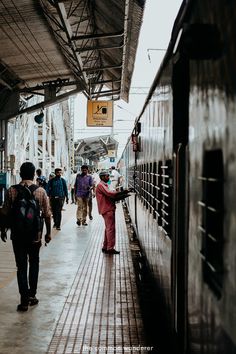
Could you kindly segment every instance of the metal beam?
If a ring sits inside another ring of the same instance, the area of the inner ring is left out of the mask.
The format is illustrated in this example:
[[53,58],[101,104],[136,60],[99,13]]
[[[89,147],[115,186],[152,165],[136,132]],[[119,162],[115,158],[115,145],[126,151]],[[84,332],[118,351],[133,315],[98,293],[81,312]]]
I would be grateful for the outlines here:
[[88,72],[97,71],[111,69],[115,69],[122,68],[122,62],[121,64],[115,65],[106,66],[102,67],[86,68],[84,68],[84,71]]
[[13,89],[6,81],[1,78],[0,79],[0,84],[1,84],[11,90]]
[[121,81],[121,79],[116,79],[114,80],[105,80],[101,81],[93,82],[90,83],[91,86],[102,85],[109,83],[120,83]]
[[89,47],[85,47],[78,49],[76,49],[76,52],[80,52],[80,53],[88,51],[99,50],[110,49],[108,50],[113,49],[118,49],[123,47],[124,46],[123,41],[122,43],[113,45],[108,45]]
[[115,38],[120,37],[124,35],[124,33],[123,31],[119,31],[119,32],[108,33],[98,34],[82,35],[78,36],[74,36],[70,39],[73,41],[81,40],[98,39],[111,38]]
[[[26,87],[19,89],[19,92],[29,92],[36,91],[45,90],[45,88],[49,86],[56,87],[72,86],[76,86],[81,84],[81,82],[79,81],[72,81],[57,83],[55,81],[52,81],[52,83],[48,85],[46,85],[42,83],[42,85],[38,85],[31,87]],[[55,84],[53,83],[55,82]]]
[[[109,93],[118,92],[119,90],[120,89],[116,89],[112,90],[108,90],[99,92],[102,94]],[[98,93],[94,91],[95,92],[90,93],[93,95],[96,95]]]
[[92,98],[97,96],[100,97],[115,95],[118,95],[116,94],[120,93],[120,89],[116,89],[118,90],[111,90],[103,91],[99,93],[95,93],[91,94],[91,96]]
[[15,117],[19,115],[21,115],[25,113],[31,113],[37,111],[42,108],[48,107],[55,104],[63,101],[69,97],[70,96],[78,93],[82,91],[81,89],[76,89],[55,97],[55,98],[44,101],[37,104],[15,112],[6,117],[7,120]]
[[66,12],[64,3],[58,3],[56,7],[59,13],[59,16],[65,28],[65,29],[69,44],[71,45],[71,48],[74,53],[79,65],[79,67],[82,73],[84,81],[87,87],[87,92],[89,95],[89,82],[85,72],[84,73],[83,64],[81,57],[76,51],[76,49],[75,44],[74,44],[72,39],[73,35],[72,29],[69,21],[68,20],[67,14]]
[[125,72],[127,69],[128,64],[127,62],[128,58],[126,56],[126,49],[128,41],[128,35],[129,21],[130,4],[130,0],[125,0],[125,4],[124,13],[125,13],[124,18],[124,45],[123,50],[122,61],[121,84],[121,96],[124,90],[125,92],[124,86],[124,82]]

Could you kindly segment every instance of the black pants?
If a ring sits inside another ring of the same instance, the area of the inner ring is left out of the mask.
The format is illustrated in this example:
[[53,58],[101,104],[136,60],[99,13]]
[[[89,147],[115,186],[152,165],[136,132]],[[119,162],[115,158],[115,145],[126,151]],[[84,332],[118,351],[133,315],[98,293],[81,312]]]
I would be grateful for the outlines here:
[[93,199],[94,198],[90,197],[88,199],[88,209],[89,217],[92,217],[92,211],[93,203]]
[[71,202],[74,203],[75,203],[75,197],[74,188],[71,188]]
[[50,197],[50,201],[53,217],[54,223],[56,227],[60,227],[61,223],[62,215],[62,209],[64,202],[65,198],[63,197]]
[[[41,245],[41,241],[36,243],[28,244],[23,244],[18,241],[12,240],[13,248],[17,269],[17,278],[19,290],[21,297],[21,304],[28,304],[29,297],[33,297],[36,295],[37,289],[39,269],[39,253]],[[28,263],[29,265],[29,273],[28,270]]]

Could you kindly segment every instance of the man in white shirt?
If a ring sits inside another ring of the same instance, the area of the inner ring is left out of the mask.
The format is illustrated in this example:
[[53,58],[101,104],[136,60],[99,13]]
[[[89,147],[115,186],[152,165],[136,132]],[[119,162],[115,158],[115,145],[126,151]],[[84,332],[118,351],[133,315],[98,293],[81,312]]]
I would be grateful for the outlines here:
[[111,190],[116,190],[116,189],[118,186],[120,182],[121,176],[119,172],[115,169],[115,166],[112,166],[111,169],[110,179],[111,181]]
[[94,169],[94,173],[93,171],[92,177],[94,181],[95,186],[99,185],[97,184],[100,183],[100,178],[98,173],[98,169],[96,172]]
[[75,170],[73,170],[73,172],[70,177],[70,184],[69,184],[71,195],[71,204],[76,204],[74,191],[74,187],[77,174],[77,171]]

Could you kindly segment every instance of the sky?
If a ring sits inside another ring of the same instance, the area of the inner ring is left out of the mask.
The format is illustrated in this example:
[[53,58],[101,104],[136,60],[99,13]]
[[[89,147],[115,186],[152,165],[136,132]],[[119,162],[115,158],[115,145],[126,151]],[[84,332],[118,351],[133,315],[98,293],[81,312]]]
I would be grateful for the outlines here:
[[175,18],[183,0],[146,0],[143,21],[141,28],[138,47],[136,55],[134,70],[131,83],[129,102],[127,103],[122,100],[115,101],[114,110],[114,128],[92,128],[86,126],[86,111],[87,103],[86,98],[82,95],[77,96],[75,110],[75,139],[79,139],[89,137],[113,133],[116,140],[119,141],[118,154],[119,159],[129,136],[132,130],[134,121],[141,111],[146,98],[146,96],[158,70],[165,54],[165,51],[168,45]]

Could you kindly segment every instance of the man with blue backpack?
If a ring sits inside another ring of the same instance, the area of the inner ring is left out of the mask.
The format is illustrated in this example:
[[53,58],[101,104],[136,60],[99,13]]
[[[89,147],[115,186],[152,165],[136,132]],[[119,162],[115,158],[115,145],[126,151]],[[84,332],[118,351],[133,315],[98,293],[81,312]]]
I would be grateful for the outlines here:
[[[49,203],[45,189],[34,184],[33,181],[35,174],[35,166],[30,162],[24,162],[20,168],[20,175],[22,179],[19,184],[11,186],[7,191],[6,198],[1,213],[0,223],[1,233],[1,239],[6,243],[7,235],[7,230],[11,229],[11,237],[17,268],[17,280],[21,299],[20,303],[17,307],[17,311],[27,311],[29,306],[37,305],[39,301],[36,297],[39,269],[39,253],[42,242],[43,222],[46,226],[45,242],[49,243],[51,239],[51,215]],[[29,264],[29,272],[28,269],[28,262]]]

